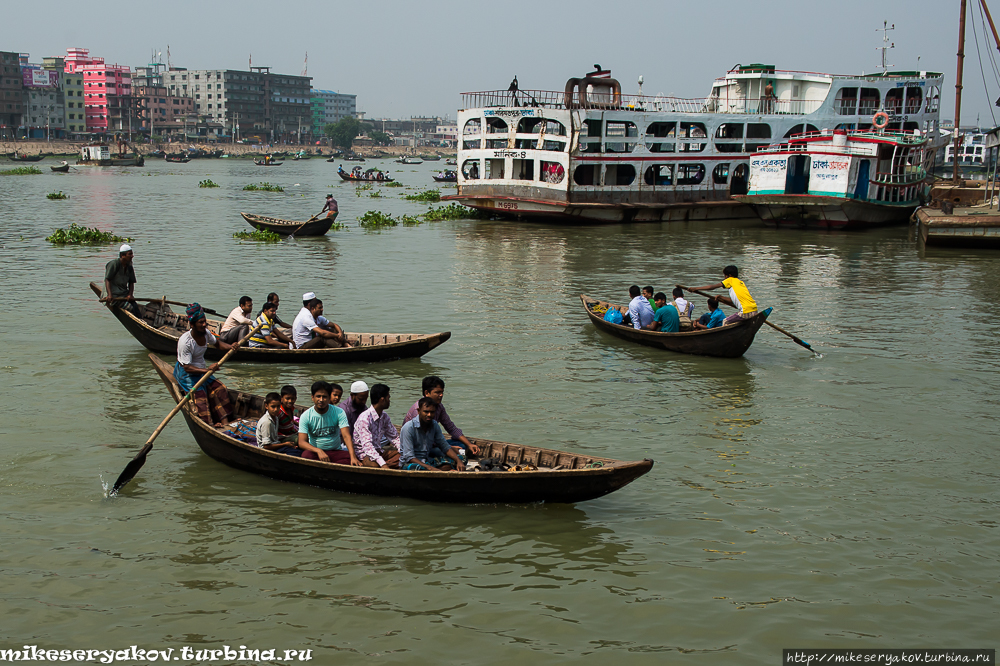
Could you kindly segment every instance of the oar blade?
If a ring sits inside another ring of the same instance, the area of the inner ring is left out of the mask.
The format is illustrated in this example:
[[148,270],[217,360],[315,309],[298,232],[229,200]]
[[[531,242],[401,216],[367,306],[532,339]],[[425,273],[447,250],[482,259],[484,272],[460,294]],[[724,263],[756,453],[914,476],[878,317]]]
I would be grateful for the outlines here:
[[121,488],[131,481],[145,463],[147,455],[154,444],[147,442],[144,446],[127,465],[114,484],[111,491],[111,495],[117,495]]

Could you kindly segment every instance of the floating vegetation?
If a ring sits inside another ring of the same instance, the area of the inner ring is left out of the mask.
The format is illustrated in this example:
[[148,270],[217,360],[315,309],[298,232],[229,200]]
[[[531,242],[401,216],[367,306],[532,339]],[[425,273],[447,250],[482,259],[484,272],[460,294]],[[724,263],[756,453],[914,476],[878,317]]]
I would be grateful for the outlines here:
[[369,211],[357,219],[360,226],[367,229],[378,229],[397,226],[400,223],[390,214],[383,213],[378,211]]
[[384,183],[385,188],[386,187],[403,187],[403,185],[397,181],[390,181]]
[[369,193],[369,198],[382,198],[383,196],[380,190],[374,190]]
[[440,202],[441,192],[437,189],[430,189],[432,190],[427,190],[414,194],[406,195],[402,198],[412,201],[420,201],[434,203]]
[[33,166],[24,166],[6,170],[0,171],[0,175],[39,175],[43,173],[41,169]]
[[408,215],[404,215],[399,218],[399,222],[404,226],[418,226],[424,222],[418,217]]
[[368,191],[373,189],[373,185],[371,183],[367,183],[363,185],[356,185],[356,196],[361,197],[363,192]]
[[279,242],[282,240],[282,236],[274,232],[267,230],[260,230],[256,229],[252,231],[241,231],[233,234],[233,237],[240,240],[248,240],[271,243],[275,242]]
[[70,197],[61,191],[57,192],[53,192],[46,195],[48,199],[53,200],[62,200],[67,199]]
[[199,182],[199,188],[217,188],[221,186],[214,182],[210,178]]
[[331,225],[330,230],[333,231],[339,231],[344,230],[349,231],[349,227],[345,224],[338,222],[336,222]]
[[131,242],[132,238],[120,236],[94,228],[84,227],[72,222],[71,227],[58,229],[44,240],[57,245],[65,245],[69,244],[80,245],[98,245]]
[[284,189],[278,185],[273,185],[267,182],[262,182],[258,184],[249,184],[242,189],[245,191],[257,191],[280,192],[284,192]]
[[465,219],[486,219],[488,215],[459,204],[453,203],[448,205],[437,208],[430,208],[423,216],[426,221],[435,221]]

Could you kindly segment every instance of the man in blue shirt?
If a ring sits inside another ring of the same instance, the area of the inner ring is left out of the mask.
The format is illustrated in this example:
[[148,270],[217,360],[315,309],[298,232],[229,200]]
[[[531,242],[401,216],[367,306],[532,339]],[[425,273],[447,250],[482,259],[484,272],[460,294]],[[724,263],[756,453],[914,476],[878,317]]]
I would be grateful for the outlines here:
[[631,300],[628,307],[628,312],[631,324],[635,329],[640,329],[647,328],[653,319],[654,313],[649,301],[641,295],[641,288],[637,285],[632,285],[629,289],[629,293]]
[[725,320],[725,315],[718,307],[718,301],[713,297],[708,299],[709,312],[702,315],[698,321],[692,323],[695,330],[704,330],[719,327],[723,325]]
[[[423,397],[418,402],[417,417],[405,423],[400,432],[400,465],[403,470],[449,471],[453,469],[464,470],[465,466],[456,453],[445,440],[437,421],[433,417],[438,407],[437,403],[429,397]],[[430,458],[430,450],[434,447],[440,449],[452,462],[436,462]]]
[[660,292],[655,294],[654,298],[654,302],[657,308],[652,322],[644,328],[649,330],[670,333],[678,332],[680,323],[677,309],[672,305],[668,305],[666,297],[664,293]]

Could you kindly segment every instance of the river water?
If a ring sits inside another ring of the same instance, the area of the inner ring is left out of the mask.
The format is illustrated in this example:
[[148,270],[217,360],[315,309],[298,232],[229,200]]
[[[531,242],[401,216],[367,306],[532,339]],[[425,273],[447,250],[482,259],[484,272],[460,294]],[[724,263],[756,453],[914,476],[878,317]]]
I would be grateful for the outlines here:
[[[1,650],[30,644],[49,649],[206,649],[309,650],[314,663],[584,663],[777,664],[783,647],[996,647],[1000,486],[996,429],[1000,375],[1000,254],[923,248],[907,227],[859,233],[777,230],[749,221],[573,227],[500,221],[448,221],[365,233],[355,221],[366,210],[416,214],[427,208],[399,197],[429,187],[442,162],[391,166],[402,187],[372,199],[336,178],[336,165],[316,159],[265,169],[244,160],[204,160],[131,169],[86,169],[36,176],[0,177],[0,270],[9,320],[2,335],[0,494],[3,504]],[[137,295],[191,301],[226,312],[246,293],[259,305],[272,289],[283,297],[279,315],[291,321],[299,294],[314,290],[348,331],[453,332],[452,340],[418,360],[344,366],[227,366],[219,377],[229,385],[261,393],[292,382],[304,397],[312,380],[385,382],[392,388],[394,421],[420,394],[420,378],[435,373],[447,380],[446,404],[459,427],[476,436],[627,459],[653,458],[653,471],[613,495],[576,505],[450,505],[346,495],[267,479],[228,468],[201,453],[180,417],[167,426],[135,481],[116,499],[103,492],[172,406],[143,349],[90,294],[117,248],[52,247],[42,239],[71,220],[134,238]],[[760,305],[775,307],[771,320],[810,342],[823,354],[819,359],[767,327],[741,360],[690,357],[639,347],[596,331],[580,308],[579,293],[625,302],[628,284],[712,283],[734,262]],[[350,230],[274,245],[235,241],[231,234],[247,228],[238,211],[301,219],[319,210],[327,191],[334,193]],[[242,192],[243,185],[264,180],[283,185],[284,193]],[[71,195],[65,202],[45,199],[55,189]],[[222,187],[198,189],[205,177]]]

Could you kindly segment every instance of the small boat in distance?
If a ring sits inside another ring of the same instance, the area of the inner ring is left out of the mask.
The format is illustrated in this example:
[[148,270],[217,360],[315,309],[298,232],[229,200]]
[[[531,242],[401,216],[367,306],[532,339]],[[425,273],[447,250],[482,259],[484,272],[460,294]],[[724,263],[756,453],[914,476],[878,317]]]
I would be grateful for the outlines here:
[[112,166],[135,166],[140,167],[144,165],[144,156],[135,154],[130,157],[113,157],[107,144],[92,144],[81,148],[80,158],[76,162],[77,165],[86,166],[97,166],[101,167]]
[[279,166],[284,163],[281,161],[277,161],[273,159],[269,159],[266,156],[263,160],[253,159],[253,161],[256,165],[263,166]]
[[398,163],[412,165],[422,164],[423,160],[418,157],[404,157],[396,160],[394,160]]
[[337,215],[321,218],[311,221],[295,221],[244,213],[240,212],[241,216],[253,227],[259,230],[271,231],[280,235],[300,237],[311,236],[320,236],[326,234],[335,222]]
[[457,159],[455,158],[450,158],[444,163],[448,166],[457,166]]
[[381,183],[388,182],[393,182],[394,180],[388,173],[374,168],[369,169],[362,173],[356,170],[361,169],[358,166],[354,172],[346,172],[342,166],[338,170],[338,174],[344,181],[369,182]]
[[[906,222],[927,195],[926,178],[927,138],[912,133],[837,129],[794,134],[787,143],[759,149],[749,160],[750,178],[747,192],[732,199],[751,205],[763,220],[781,225],[816,226],[832,228],[855,228]],[[875,114],[873,124],[884,127],[890,115],[880,112]]]
[[[480,469],[476,471],[412,471],[384,468],[359,467],[307,459],[266,450],[233,437],[230,430],[219,430],[201,419],[189,400],[181,409],[190,430],[202,451],[214,459],[234,468],[279,480],[310,485],[346,493],[408,498],[437,502],[470,503],[573,503],[597,498],[620,489],[648,472],[654,464],[653,460],[626,461],[490,440],[471,438],[480,449],[479,458],[470,457],[470,462],[492,458],[510,469],[504,471]],[[249,427],[264,411],[262,397],[229,388],[230,399],[236,417]],[[150,360],[174,401],[179,402],[184,394],[173,375],[173,365],[150,353]],[[296,406],[296,415],[305,410]],[[234,358],[244,353],[242,348]]]
[[69,171],[70,166],[67,161],[62,161],[61,166],[50,166],[50,168],[53,172],[66,173]]
[[445,182],[452,183],[457,182],[458,179],[456,170],[446,170],[437,174],[433,175],[433,179],[437,182]]
[[[297,349],[244,347],[233,357],[234,361],[277,363],[359,363],[420,357],[447,341],[452,334],[448,331],[430,334],[362,333],[346,332],[349,343],[354,346],[347,348],[331,348]],[[166,354],[176,354],[177,341],[189,327],[184,311],[175,314],[164,298],[141,303],[139,317],[117,306],[108,307],[112,313],[133,337],[150,351]],[[221,333],[222,319],[208,318],[209,330],[216,335]],[[215,361],[223,355],[215,348],[209,348],[205,357]],[[100,297],[103,286],[90,282],[90,289]]]
[[166,162],[177,163],[187,163],[191,161],[190,157],[182,153],[177,153],[175,154],[166,154],[164,158]]
[[582,303],[592,323],[599,329],[616,337],[644,345],[687,354],[732,358],[737,358],[743,355],[750,347],[758,330],[762,327],[771,312],[770,307],[751,317],[732,324],[705,330],[691,330],[672,333],[650,331],[612,323],[604,320],[604,313],[609,309],[622,309],[618,305],[593,298],[586,295],[580,295]]
[[43,155],[39,154],[33,155],[29,155],[25,153],[18,154],[17,152],[9,154],[9,160],[17,162],[37,162],[43,160]]

